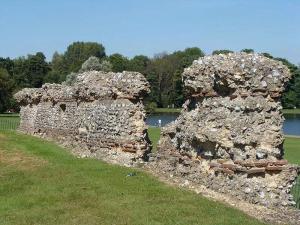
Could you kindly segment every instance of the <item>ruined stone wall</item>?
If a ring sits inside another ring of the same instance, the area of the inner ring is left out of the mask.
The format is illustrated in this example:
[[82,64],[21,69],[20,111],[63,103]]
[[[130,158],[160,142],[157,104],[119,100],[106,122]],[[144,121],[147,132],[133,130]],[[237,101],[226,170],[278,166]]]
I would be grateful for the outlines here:
[[257,54],[233,53],[235,54],[207,56],[194,61],[191,67],[185,69],[183,76],[184,86],[189,97],[183,107],[183,111],[176,121],[163,129],[156,157],[151,159],[158,170],[205,186],[222,193],[226,193],[243,200],[268,206],[289,205],[295,204],[290,193],[291,187],[297,175],[298,169],[294,166],[288,164],[283,158],[283,135],[282,131],[283,117],[281,111],[280,97],[290,76],[288,68],[279,62]]
[[144,158],[149,150],[149,143],[146,130],[145,119],[145,113],[142,101],[143,96],[149,92],[149,85],[143,75],[134,72],[110,73],[93,71],[80,74],[77,79],[74,85],[70,86],[55,84],[45,84],[42,88],[34,89],[23,89],[14,96],[21,105],[21,110],[20,114],[21,118],[20,130],[27,133],[50,138],[71,147],[75,153],[83,157],[94,157],[117,163],[130,165],[134,161]]

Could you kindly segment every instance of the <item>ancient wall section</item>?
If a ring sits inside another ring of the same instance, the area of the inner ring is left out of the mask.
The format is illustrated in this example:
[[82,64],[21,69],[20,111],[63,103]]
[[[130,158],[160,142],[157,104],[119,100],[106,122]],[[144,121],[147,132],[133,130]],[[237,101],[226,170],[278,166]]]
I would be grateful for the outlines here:
[[280,62],[256,54],[234,53],[226,55],[207,56],[194,61],[191,67],[185,69],[182,77],[188,98],[183,107],[183,111],[176,121],[163,129],[156,157],[153,162],[158,170],[200,184],[217,191],[230,194],[240,199],[268,206],[291,205],[295,204],[290,191],[299,169],[284,160],[282,124],[284,119],[281,112],[280,98],[286,83],[290,77],[289,69]]
[[83,157],[94,157],[117,163],[130,165],[134,161],[144,158],[149,150],[149,144],[145,122],[145,113],[142,101],[143,96],[149,92],[149,85],[145,78],[142,74],[134,72],[127,72],[119,73],[90,71],[78,75],[76,82],[71,86],[56,84],[46,84],[37,89],[24,89],[16,94],[15,97],[21,106],[21,119],[20,130],[27,133],[49,138],[53,139],[68,146],[71,146],[75,153]]

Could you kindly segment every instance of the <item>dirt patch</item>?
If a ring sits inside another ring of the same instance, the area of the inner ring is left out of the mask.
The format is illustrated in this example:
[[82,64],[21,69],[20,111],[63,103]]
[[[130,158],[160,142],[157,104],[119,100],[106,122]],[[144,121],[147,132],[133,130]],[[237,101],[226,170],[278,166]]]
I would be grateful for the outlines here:
[[0,133],[0,141],[8,140],[6,139],[8,138],[4,135]]
[[[48,162],[44,160],[34,156],[27,155],[19,150],[9,151],[1,149],[0,150],[0,165],[2,165],[6,167],[12,167],[21,170],[28,171],[35,170],[35,169],[44,165]],[[1,141],[1,137],[0,135],[0,139]]]

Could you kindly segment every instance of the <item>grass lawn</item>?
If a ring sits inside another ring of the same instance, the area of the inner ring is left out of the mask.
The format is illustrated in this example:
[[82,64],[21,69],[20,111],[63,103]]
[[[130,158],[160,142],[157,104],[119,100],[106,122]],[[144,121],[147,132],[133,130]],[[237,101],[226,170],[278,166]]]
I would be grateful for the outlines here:
[[283,114],[300,114],[300,109],[299,108],[297,109],[283,109]]
[[160,128],[156,127],[149,127],[148,130],[149,137],[152,143],[153,148],[152,151],[155,152],[156,152],[157,148],[157,146],[160,136]]
[[300,136],[299,138],[293,137],[286,137],[285,140],[284,147],[285,151],[285,155],[284,158],[288,160],[290,162],[295,164],[299,164],[300,166]]
[[180,113],[182,109],[180,108],[155,108],[154,113]]
[[[156,225],[179,224],[186,225],[197,224],[248,225],[252,224],[258,225],[262,223],[246,215],[238,210],[222,204],[214,202],[192,192],[168,186],[158,181],[153,177],[135,169],[106,164],[98,160],[88,159],[77,159],[66,151],[55,144],[38,138],[19,134],[13,131],[0,132],[0,225],[39,224],[43,225],[66,224],[78,224],[97,225],[102,224],[106,225],[115,224],[141,225],[146,224]],[[131,172],[136,172],[136,176],[126,176]]]
[[0,113],[0,117],[7,117],[11,116],[14,117],[19,116],[19,113]]
[[[285,146],[285,157],[289,162],[300,165],[300,138],[295,138],[289,137],[285,139],[284,148]],[[297,180],[297,185],[292,189],[292,193],[297,203],[297,207],[300,208],[300,175]]]

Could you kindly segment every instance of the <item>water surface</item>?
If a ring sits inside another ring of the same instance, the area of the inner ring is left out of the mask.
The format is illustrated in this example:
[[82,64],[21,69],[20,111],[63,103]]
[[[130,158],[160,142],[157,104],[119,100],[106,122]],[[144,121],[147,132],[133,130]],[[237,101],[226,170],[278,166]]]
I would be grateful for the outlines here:
[[[300,114],[286,114],[284,115],[285,119],[283,127],[284,134],[289,135],[295,135],[300,136]],[[164,126],[169,123],[173,121],[178,117],[179,113],[154,113],[156,114],[152,114],[148,115],[146,122],[148,125],[153,126],[159,126],[158,121],[159,120],[161,120],[161,126]]]

